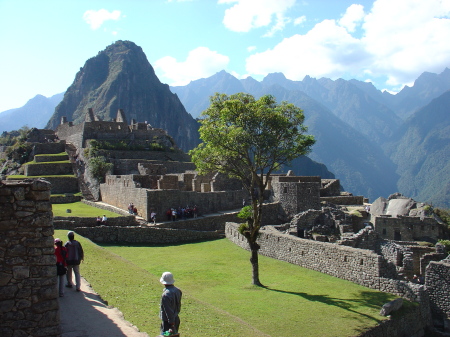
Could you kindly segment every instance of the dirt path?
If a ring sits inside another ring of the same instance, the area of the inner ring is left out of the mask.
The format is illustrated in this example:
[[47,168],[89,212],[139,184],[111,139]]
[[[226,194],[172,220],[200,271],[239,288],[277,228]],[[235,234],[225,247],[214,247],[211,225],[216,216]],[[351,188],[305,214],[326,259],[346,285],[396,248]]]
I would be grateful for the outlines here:
[[100,297],[90,286],[86,280],[82,277],[81,292],[76,292],[74,288],[65,288],[65,292],[64,297],[59,297],[62,337],[149,337],[147,333],[139,332],[137,328],[123,318],[123,314],[116,308],[109,307],[103,303]]

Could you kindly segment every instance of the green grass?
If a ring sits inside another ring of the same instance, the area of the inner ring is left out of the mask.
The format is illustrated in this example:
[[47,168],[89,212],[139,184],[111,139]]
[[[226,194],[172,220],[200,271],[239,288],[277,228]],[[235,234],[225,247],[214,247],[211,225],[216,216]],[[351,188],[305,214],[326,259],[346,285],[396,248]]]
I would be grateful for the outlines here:
[[[105,210],[94,207],[86,204],[82,202],[73,202],[75,203],[56,204],[52,204],[53,215],[63,217],[96,217],[100,215],[105,215],[109,218],[119,217],[124,216],[119,214]],[[67,209],[71,209],[71,213],[66,212]]]
[[[86,252],[86,259],[81,268],[82,274],[108,303],[120,309],[127,319],[151,336],[158,333],[159,321],[158,317],[159,301],[162,287],[158,280],[163,271],[173,271],[178,286],[183,292],[180,332],[185,336],[277,336],[354,336],[387,318],[378,315],[382,305],[395,297],[389,294],[376,291],[333,277],[270,258],[260,256],[260,278],[266,288],[252,286],[249,253],[225,239],[207,242],[166,246],[108,246],[100,247],[85,239],[79,238]],[[66,231],[56,231],[55,236],[64,237]]]
[[46,156],[50,157],[53,156],[58,156],[67,155],[67,153],[65,152],[60,152],[62,153],[52,154],[36,154],[35,157]]

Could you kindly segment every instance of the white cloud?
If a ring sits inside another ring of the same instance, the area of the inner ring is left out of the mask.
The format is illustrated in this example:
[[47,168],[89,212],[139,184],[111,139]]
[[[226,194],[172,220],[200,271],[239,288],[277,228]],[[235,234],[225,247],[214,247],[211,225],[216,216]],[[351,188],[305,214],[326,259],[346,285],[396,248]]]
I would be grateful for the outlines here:
[[190,81],[211,76],[217,72],[223,70],[229,64],[229,57],[221,54],[206,47],[199,47],[190,51],[185,61],[179,63],[174,57],[168,56],[164,57],[158,60],[154,63],[156,70],[162,70],[162,76],[170,80],[170,85],[177,86],[188,84]]
[[254,51],[255,49],[256,51],[256,46],[249,46],[248,48],[247,46],[247,51],[250,52]]
[[347,8],[346,12],[343,17],[339,20],[339,25],[345,28],[350,32],[354,32],[357,24],[361,22],[364,18],[365,14],[364,13],[364,7],[361,5],[356,4],[352,4],[351,6]]
[[249,56],[246,61],[247,72],[256,75],[266,75],[272,72],[283,72],[289,79],[300,80],[305,76],[338,78],[348,75],[365,79],[369,76],[374,79],[387,78],[385,85],[397,88],[414,80],[424,71],[439,72],[450,66],[450,45],[448,41],[450,34],[450,0],[376,0],[372,8],[365,15],[362,5],[351,5],[339,21],[325,20],[315,25],[310,31],[303,35],[297,34],[283,40],[271,49]]
[[267,34],[272,34],[281,29],[283,29],[287,19],[284,16],[285,12],[295,4],[295,0],[223,0],[219,0],[218,4],[235,4],[230,8],[226,9],[223,22],[226,27],[232,31],[239,32],[247,32],[254,28],[266,27],[273,23],[272,18],[275,15],[275,25]]
[[334,20],[325,20],[317,25],[305,35],[296,35],[285,39],[271,50],[249,56],[247,59],[247,71],[252,74],[263,75],[273,72],[283,72],[285,76],[291,79],[301,80],[306,75],[310,75],[314,77],[335,77],[346,71],[350,64],[359,63],[367,56],[361,48],[359,41],[351,36],[344,28],[337,25]]
[[121,15],[121,11],[117,10],[110,12],[105,9],[101,9],[97,11],[93,10],[90,10],[86,11],[83,15],[83,19],[86,23],[90,25],[91,29],[95,30],[99,28],[100,28],[103,23],[108,20],[119,20]]
[[306,16],[303,16],[299,17],[295,19],[294,20],[294,25],[300,25],[306,21]]

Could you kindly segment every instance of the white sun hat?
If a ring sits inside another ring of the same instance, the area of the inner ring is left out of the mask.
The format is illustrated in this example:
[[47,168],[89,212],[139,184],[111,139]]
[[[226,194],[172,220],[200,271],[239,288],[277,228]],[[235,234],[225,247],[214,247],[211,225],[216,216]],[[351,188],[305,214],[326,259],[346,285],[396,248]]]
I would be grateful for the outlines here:
[[172,273],[168,272],[164,272],[161,277],[160,280],[161,283],[165,285],[175,284],[174,283],[175,281],[173,277]]

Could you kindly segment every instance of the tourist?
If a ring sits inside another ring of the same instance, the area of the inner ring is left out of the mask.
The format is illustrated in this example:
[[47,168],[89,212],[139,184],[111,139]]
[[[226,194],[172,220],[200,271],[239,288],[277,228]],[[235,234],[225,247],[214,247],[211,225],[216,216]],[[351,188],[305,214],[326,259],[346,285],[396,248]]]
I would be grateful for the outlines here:
[[170,208],[166,211],[166,215],[167,221],[170,221],[172,217],[172,211]]
[[160,308],[160,317],[162,321],[161,326],[161,336],[167,331],[173,333],[177,333],[179,329],[180,323],[179,315],[181,308],[181,302],[182,294],[181,290],[174,286],[175,281],[171,272],[164,272],[161,277],[160,281],[165,287],[165,288],[162,294]]
[[172,217],[172,221],[176,221],[177,215],[177,211],[173,208],[172,207],[171,213]]
[[150,217],[154,224],[156,224],[156,212],[154,211],[151,212],[151,217]]
[[196,204],[193,209],[193,213],[195,219],[196,218],[198,217],[199,210]]
[[64,296],[64,276],[67,272],[67,265],[66,261],[67,251],[62,242],[59,238],[54,239],[55,247],[55,251],[57,271],[58,282],[59,296],[62,297]]
[[74,239],[74,232],[69,230],[68,235],[69,241],[66,242],[65,247],[67,250],[67,255],[66,259],[67,265],[67,283],[66,287],[71,288],[73,287],[72,276],[72,271],[75,273],[76,291],[81,291],[81,278],[80,273],[79,266],[82,260],[84,260],[84,254],[83,249],[81,245],[78,241]]
[[133,208],[133,213],[136,217],[138,215],[138,211],[135,205]]
[[98,216],[96,220],[97,227],[98,225],[99,227],[102,223],[102,219],[101,216]]
[[133,214],[133,210],[134,208],[133,203],[131,203],[129,204],[127,209],[128,209],[129,214]]
[[102,222],[102,225],[107,225],[107,219],[106,215],[103,215],[101,222]]

